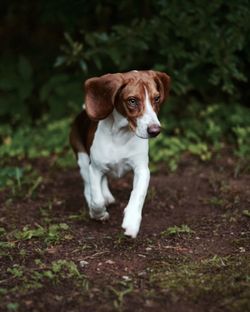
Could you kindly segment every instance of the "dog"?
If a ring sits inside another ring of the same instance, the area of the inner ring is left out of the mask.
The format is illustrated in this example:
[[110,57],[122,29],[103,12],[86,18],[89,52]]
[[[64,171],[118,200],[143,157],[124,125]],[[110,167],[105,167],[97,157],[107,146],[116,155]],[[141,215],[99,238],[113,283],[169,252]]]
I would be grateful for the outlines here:
[[84,183],[84,195],[89,208],[90,217],[97,220],[106,220],[110,217],[106,207],[116,202],[109,188],[107,176],[109,174],[117,178],[121,177],[130,170],[134,171],[133,189],[128,203],[124,211],[122,227],[125,231],[125,235],[135,238],[139,232],[142,216],[142,210],[150,179],[150,172],[148,166],[149,159],[148,152],[148,139],[157,136],[161,130],[161,126],[157,116],[160,108],[168,96],[170,85],[170,77],[166,73],[150,70],[146,71],[132,71],[124,73],[107,74],[102,76],[88,79],[85,83],[85,108],[74,120],[70,134],[70,143],[75,154]]

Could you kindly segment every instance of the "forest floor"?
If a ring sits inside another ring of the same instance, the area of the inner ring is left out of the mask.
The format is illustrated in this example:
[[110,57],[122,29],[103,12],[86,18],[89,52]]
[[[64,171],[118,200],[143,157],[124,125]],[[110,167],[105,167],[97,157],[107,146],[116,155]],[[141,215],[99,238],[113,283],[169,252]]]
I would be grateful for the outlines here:
[[124,236],[121,226],[123,214],[132,186],[132,175],[110,181],[112,190],[117,202],[109,207],[110,219],[105,224],[90,220],[83,197],[83,188],[81,179],[77,168],[61,167],[55,164],[53,158],[20,161],[17,165],[25,169],[26,175],[15,185],[0,192],[0,311],[125,311],[176,311],[180,312],[203,311],[250,311],[250,174],[246,173],[235,174],[236,161],[226,153],[208,162],[204,163],[188,156],[184,156],[176,172],[171,173],[165,170],[163,165],[151,175],[150,185],[143,212],[142,225],[138,236],[135,240]]

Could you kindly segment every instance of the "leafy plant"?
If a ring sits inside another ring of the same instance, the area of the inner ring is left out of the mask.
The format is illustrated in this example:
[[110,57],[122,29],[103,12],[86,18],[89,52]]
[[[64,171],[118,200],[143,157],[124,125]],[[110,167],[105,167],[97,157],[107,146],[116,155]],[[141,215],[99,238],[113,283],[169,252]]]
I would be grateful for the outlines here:
[[248,126],[245,127],[241,126],[237,126],[233,128],[234,134],[235,132],[237,144],[236,155],[243,159],[246,158],[250,159],[250,147],[249,143],[250,131],[250,127]]
[[54,224],[50,225],[49,226],[48,228],[40,226],[35,227],[37,228],[31,229],[27,226],[25,226],[22,230],[15,233],[15,235],[16,239],[21,240],[29,240],[35,238],[41,238],[43,239],[45,243],[49,244],[54,243],[61,239],[63,230],[64,231],[68,231],[69,227],[66,223],[62,223],[58,224]]
[[194,90],[206,98],[213,88],[234,96],[236,89],[236,83],[240,81],[247,82],[247,73],[242,65],[242,60],[247,58],[244,49],[249,43],[245,35],[249,29],[247,21],[249,9],[243,0],[235,5],[234,1],[223,2],[217,1],[205,4],[197,1],[191,5],[187,2],[177,3],[173,1],[166,2],[158,0],[151,4],[150,10],[152,14],[147,18],[132,18],[129,24],[123,24],[115,23],[107,30],[87,32],[83,30],[81,41],[74,40],[69,34],[65,34],[66,42],[62,49],[63,54],[58,57],[56,65],[60,65],[64,63],[68,65],[77,64],[86,72],[89,66],[95,65],[99,71],[106,71],[108,66],[115,71],[148,66],[160,70],[169,71],[173,77],[173,90],[178,94],[185,94]]
[[[66,281],[70,283],[75,286],[82,291],[88,289],[88,282],[86,278],[78,269],[76,265],[73,261],[62,259],[55,260],[48,264],[43,263],[40,259],[35,259],[35,267],[31,270],[26,270],[24,266],[15,265],[12,267],[8,268],[7,272],[12,275],[15,280],[16,285],[8,289],[8,295],[9,294],[13,294],[17,291],[23,294],[28,294],[32,290],[40,288],[46,287],[47,283],[51,282],[58,285],[62,284]],[[7,292],[3,292],[5,295]]]
[[21,168],[17,167],[5,167],[0,169],[0,189],[1,189],[7,186],[9,187],[15,185],[20,189],[21,187],[21,183],[23,175],[23,171]]
[[35,127],[27,126],[20,128],[16,131],[9,129],[7,136],[4,132],[4,129],[0,129],[0,135],[3,139],[3,143],[0,147],[0,156],[3,157],[7,156],[16,157],[20,157],[22,158],[26,156],[30,158],[40,157],[49,155],[52,153],[58,153],[63,152],[66,147],[69,147],[68,139],[70,119],[62,119],[52,122],[44,121],[40,121]]
[[164,236],[173,236],[183,234],[190,234],[194,233],[194,231],[190,229],[190,227],[186,225],[182,224],[184,225],[178,226],[168,227],[165,231],[161,232],[161,235]]
[[0,103],[0,116],[11,114],[16,121],[20,120],[24,115],[28,116],[28,101],[32,94],[34,87],[33,74],[33,70],[32,66],[30,62],[27,58],[20,54],[16,62],[8,58],[2,59],[0,63],[0,90],[1,94]]
[[114,306],[116,309],[121,310],[123,306],[124,302],[124,297],[132,292],[133,292],[133,283],[132,285],[131,281],[125,282],[127,281],[120,281],[117,288],[115,288],[111,286],[108,287],[109,291],[110,289],[115,296],[114,305]]
[[7,271],[8,272],[14,276],[15,277],[19,277],[23,276],[23,271],[21,267],[17,265],[15,265],[11,268],[8,268]]

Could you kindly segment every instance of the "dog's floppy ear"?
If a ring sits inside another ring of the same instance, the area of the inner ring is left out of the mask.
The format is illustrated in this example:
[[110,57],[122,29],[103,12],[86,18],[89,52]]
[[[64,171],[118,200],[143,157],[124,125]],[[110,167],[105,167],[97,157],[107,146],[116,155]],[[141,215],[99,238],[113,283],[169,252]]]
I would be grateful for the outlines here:
[[101,120],[105,118],[113,111],[116,94],[123,83],[123,78],[122,74],[107,74],[100,77],[96,77],[88,79],[85,83],[85,100],[86,110],[89,117],[94,120]]
[[161,97],[161,103],[163,103],[166,99],[169,93],[170,88],[171,80],[170,76],[163,72],[154,71],[155,76],[155,80],[157,84]]

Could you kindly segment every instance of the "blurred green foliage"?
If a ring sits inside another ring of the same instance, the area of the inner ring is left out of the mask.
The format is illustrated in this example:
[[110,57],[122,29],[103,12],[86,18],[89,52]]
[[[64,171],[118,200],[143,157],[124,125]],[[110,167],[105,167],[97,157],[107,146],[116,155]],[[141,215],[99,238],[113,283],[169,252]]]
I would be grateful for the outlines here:
[[[234,154],[239,160],[239,170],[243,168],[249,170],[250,168],[250,146],[249,142],[250,130],[249,124],[250,116],[248,108],[241,106],[233,105],[217,104],[209,105],[201,109],[198,103],[189,106],[184,117],[179,120],[175,113],[175,101],[170,101],[169,105],[166,105],[163,110],[163,116],[166,112],[168,117],[163,124],[163,133],[150,141],[150,157],[153,162],[165,162],[168,168],[172,171],[176,170],[180,159],[183,153],[187,153],[195,156],[202,161],[207,161],[217,152],[227,144],[234,145]],[[48,122],[48,119],[38,121],[35,126],[26,125],[13,130],[10,126],[4,125],[0,126],[0,138],[3,143],[0,147],[0,165],[7,163],[10,157],[20,158],[18,159],[45,157],[53,154],[53,159],[52,164],[60,167],[70,167],[75,165],[73,154],[69,147],[68,136],[70,129],[71,117]],[[0,173],[6,182],[8,178],[17,179],[15,168],[9,171],[3,168]],[[2,184],[7,185],[7,182]]]
[[241,163],[244,160],[248,161],[248,169],[250,169],[249,161],[250,159],[250,148],[249,139],[250,131],[249,127],[250,113],[249,108],[231,103],[226,104],[222,103],[213,104],[201,107],[199,103],[194,101],[186,108],[185,113],[180,117],[177,111],[174,100],[163,108],[163,113],[167,116],[164,126],[165,130],[164,134],[150,141],[151,147],[151,156],[154,161],[166,161],[170,169],[174,171],[177,167],[180,158],[184,151],[196,156],[203,161],[209,160],[214,154],[223,148],[227,144],[234,146],[234,153],[238,158]]
[[148,17],[133,18],[127,23],[114,23],[109,30],[87,32],[83,29],[79,40],[73,40],[69,34],[65,34],[65,44],[62,48],[63,55],[58,57],[56,65],[78,63],[84,72],[88,72],[88,65],[94,65],[97,71],[125,71],[132,68],[152,68],[170,73],[173,78],[173,90],[175,94],[180,95],[194,91],[206,100],[227,94],[237,100],[241,97],[237,94],[238,84],[247,81],[247,70],[246,65],[249,60],[249,53],[246,48],[250,46],[247,34],[250,28],[249,19],[250,15],[249,2],[245,1],[195,1],[191,3],[186,1],[170,1],[158,0],[150,4],[150,13]]
[[1,20],[0,35],[1,44],[0,61],[0,148],[0,156],[29,157],[47,156],[53,153],[62,153],[68,146],[68,134],[70,121],[81,108],[83,99],[82,83],[86,78],[110,72],[116,72],[134,69],[153,69],[165,71],[172,76],[172,89],[170,99],[161,112],[161,119],[165,124],[165,134],[151,141],[152,157],[155,161],[166,160],[173,171],[176,167],[181,153],[186,152],[196,155],[203,160],[209,159],[214,151],[222,147],[223,141],[236,145],[235,153],[240,158],[246,158],[250,156],[249,129],[250,114],[248,109],[250,60],[250,6],[248,0],[184,1],[149,0],[139,1],[123,0],[116,2],[112,0],[98,1],[79,0],[71,2],[65,0],[21,1],[13,1],[2,0],[0,16]]
[[110,72],[126,71],[133,69],[155,69],[168,72],[172,77],[172,95],[178,96],[179,102],[190,102],[190,94],[205,105],[224,101],[245,104],[249,95],[248,80],[250,53],[250,22],[250,6],[248,0],[232,0],[200,1],[196,0],[191,3],[186,1],[161,0],[151,1],[147,0],[136,2],[124,0],[117,2],[109,0],[103,1],[75,1],[71,3],[65,0],[53,1],[46,0],[33,2],[12,0],[11,2],[3,0],[0,16],[2,21],[0,37],[2,45],[0,56],[0,118],[9,121],[13,124],[39,118],[46,112],[52,119],[62,117],[79,109],[82,101],[82,82],[88,77]]
[[54,153],[62,153],[69,145],[69,141],[68,139],[70,119],[62,119],[50,122],[46,120],[38,121],[35,126],[25,125],[13,130],[10,126],[6,125],[0,126],[0,138],[3,144],[0,147],[0,156],[2,159],[6,157],[16,157],[23,158],[27,157],[30,158],[45,157],[50,155]]

